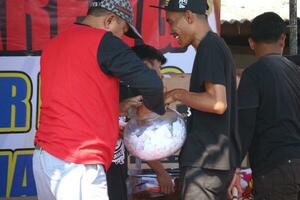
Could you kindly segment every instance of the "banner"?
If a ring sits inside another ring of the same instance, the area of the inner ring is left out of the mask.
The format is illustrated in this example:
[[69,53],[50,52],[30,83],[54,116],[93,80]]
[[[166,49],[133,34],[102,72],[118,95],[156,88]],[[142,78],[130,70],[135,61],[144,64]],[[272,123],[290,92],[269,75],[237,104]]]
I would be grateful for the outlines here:
[[[73,23],[82,20],[88,9],[89,0],[0,0],[0,197],[36,196],[36,190],[32,170],[33,139],[38,126],[40,98],[39,97],[39,83],[40,56],[43,46],[52,38],[66,29]],[[195,50],[191,47],[184,49],[179,48],[174,38],[169,35],[169,29],[165,19],[165,11],[149,7],[149,5],[162,5],[164,1],[154,0],[132,0],[134,7],[136,26],[143,36],[144,43],[149,44],[159,49],[164,53],[168,60],[167,64],[162,69],[164,73],[190,73],[192,68],[193,61],[195,54]],[[220,0],[210,0],[209,21],[213,31],[218,32],[220,24]],[[125,38],[125,41],[131,46],[141,43],[141,41]]]

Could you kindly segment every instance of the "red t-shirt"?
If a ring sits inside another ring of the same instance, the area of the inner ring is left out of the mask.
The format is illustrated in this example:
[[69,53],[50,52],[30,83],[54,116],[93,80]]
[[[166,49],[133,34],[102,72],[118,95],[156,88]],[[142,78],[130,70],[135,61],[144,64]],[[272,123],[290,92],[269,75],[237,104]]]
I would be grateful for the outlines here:
[[46,151],[56,157],[69,162],[84,164],[103,164],[106,170],[110,166],[114,150],[118,135],[118,79],[112,76],[107,75],[100,69],[97,58],[98,47],[106,31],[76,24],[49,42],[49,44],[43,50],[41,61],[41,96],[42,102],[41,107],[40,124],[34,141]]

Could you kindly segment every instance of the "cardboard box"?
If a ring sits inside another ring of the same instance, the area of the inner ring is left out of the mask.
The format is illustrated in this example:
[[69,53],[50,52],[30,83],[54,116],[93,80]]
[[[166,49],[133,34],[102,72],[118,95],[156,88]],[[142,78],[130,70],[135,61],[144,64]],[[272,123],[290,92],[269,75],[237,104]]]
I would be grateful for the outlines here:
[[[165,91],[170,91],[174,89],[182,89],[189,90],[190,80],[191,74],[168,74],[163,77],[163,82],[165,89]],[[175,102],[168,106],[173,109],[176,109],[176,107],[179,103],[180,102]]]
[[181,74],[170,74],[164,75],[163,82],[165,87],[167,91],[169,91],[173,89],[180,88],[184,89],[189,90],[189,89],[191,74],[185,73]]

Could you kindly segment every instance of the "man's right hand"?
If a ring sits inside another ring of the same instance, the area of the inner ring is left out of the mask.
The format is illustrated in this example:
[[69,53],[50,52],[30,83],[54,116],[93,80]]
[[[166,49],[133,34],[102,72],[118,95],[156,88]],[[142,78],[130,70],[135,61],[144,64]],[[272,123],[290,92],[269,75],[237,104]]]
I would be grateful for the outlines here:
[[171,176],[165,171],[163,173],[159,174],[157,174],[157,179],[160,186],[160,191],[165,194],[170,194],[174,192],[175,192],[175,188],[174,183]]
[[141,106],[143,102],[142,100],[143,100],[142,96],[134,96],[136,97],[128,98],[124,100],[119,103],[119,112],[120,116],[125,116],[130,108],[133,107],[137,108],[137,107]]
[[241,197],[242,193],[241,181],[240,170],[238,167],[235,172],[229,187],[228,186],[227,193],[227,199],[229,200],[233,199],[233,195],[232,193],[234,189],[237,190],[237,198]]
[[153,119],[157,118],[159,115],[151,111],[144,105],[143,105],[137,108],[136,116],[136,119],[139,121],[151,121]]

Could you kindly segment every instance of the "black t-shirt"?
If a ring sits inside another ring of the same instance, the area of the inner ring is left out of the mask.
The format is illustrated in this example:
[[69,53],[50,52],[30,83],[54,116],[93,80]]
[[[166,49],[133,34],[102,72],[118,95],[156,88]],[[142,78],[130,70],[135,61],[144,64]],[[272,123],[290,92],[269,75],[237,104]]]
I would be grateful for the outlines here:
[[275,167],[286,159],[300,158],[300,67],[295,64],[284,57],[279,55],[267,55],[256,62],[245,70],[242,76],[238,90],[239,112],[241,112],[240,119],[240,124],[239,131],[241,136],[244,156],[249,146],[250,165],[255,175]]
[[234,65],[231,53],[224,41],[216,34],[212,32],[208,32],[198,47],[193,67],[190,84],[190,92],[205,92],[204,82],[207,81],[216,84],[220,84],[226,86],[227,110],[223,115],[214,114],[191,109],[192,114],[188,119],[188,133],[186,141],[182,149],[180,157],[180,166],[191,166],[222,170],[230,170],[236,166],[237,159],[236,152],[237,148],[236,117],[236,86]]

